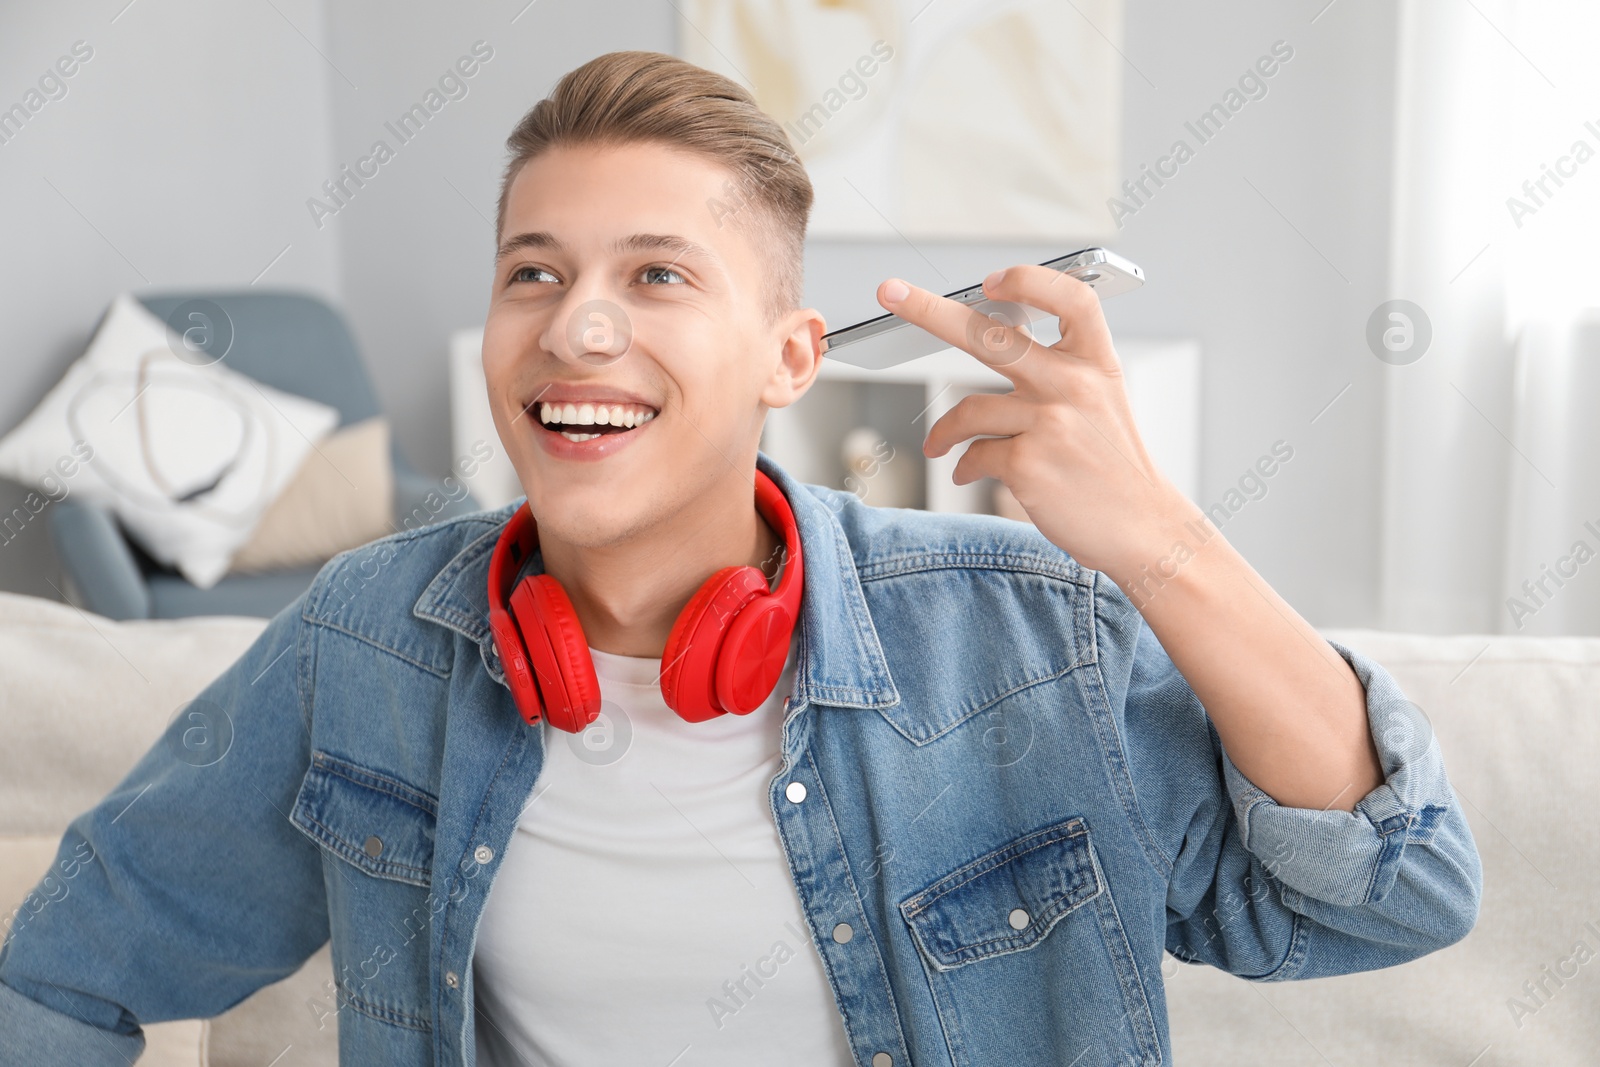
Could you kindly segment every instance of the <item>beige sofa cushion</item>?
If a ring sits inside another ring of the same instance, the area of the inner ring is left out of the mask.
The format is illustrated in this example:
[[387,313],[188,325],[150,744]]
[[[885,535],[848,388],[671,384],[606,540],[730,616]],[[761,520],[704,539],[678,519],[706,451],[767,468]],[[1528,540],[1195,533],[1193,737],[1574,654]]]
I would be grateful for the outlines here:
[[[1478,928],[1455,946],[1404,966],[1380,972],[1295,983],[1251,983],[1202,967],[1164,961],[1175,1062],[1186,1067],[1250,1064],[1487,1067],[1516,1063],[1556,1067],[1595,1063],[1600,1041],[1600,956],[1584,963],[1559,988],[1541,971],[1571,958],[1578,941],[1599,955],[1600,897],[1600,828],[1592,815],[1600,803],[1600,639],[1424,636],[1327,629],[1325,633],[1381,661],[1431,719],[1484,860],[1485,893]],[[0,872],[6,915],[51,863],[60,834],[74,815],[101,799],[180,708],[243,651],[266,623],[258,619],[221,618],[118,623],[39,599],[0,593],[0,709],[13,744],[0,747]],[[212,1067],[330,1067],[337,1063],[337,1021],[320,1028],[315,1009],[331,976],[326,945],[299,972],[208,1023],[165,1024],[147,1029],[150,1047],[140,1067],[196,1064],[198,1031]],[[1521,985],[1542,980],[1552,993],[1535,1004]],[[1513,997],[1530,1009],[1513,1016]]]
[[[39,598],[0,592],[0,714],[9,744],[0,745],[0,916],[10,917],[53,865],[62,834],[74,816],[98,802],[142,755],[183,705],[242,653],[266,625],[264,618],[210,617],[160,621],[117,622]],[[139,1067],[263,1067],[283,1053],[273,1067],[334,1067],[338,1060],[336,1019],[320,1030],[306,1002],[322,994],[322,983],[332,978],[326,945],[297,974],[254,995],[217,1019],[167,1022],[145,1026],[147,1046]]]
[[42,598],[0,593],[0,714],[9,744],[0,747],[0,836],[62,833],[75,815],[93,806],[120,780],[183,707],[247,648],[267,622],[263,618],[221,617],[120,623]]
[[254,573],[318,564],[339,553],[394,532],[394,478],[390,449],[390,427],[381,415],[335,430],[309,453],[291,481],[266,510],[250,538],[231,559],[230,573]]
[[[1381,1065],[1392,1067],[1576,1066],[1600,1063],[1600,824],[1594,817],[1600,798],[1600,639],[1410,635],[1325,629],[1323,634],[1377,658],[1430,719],[1477,843],[1484,869],[1484,895],[1476,930],[1454,946],[1395,969],[1301,982],[1250,983],[1201,966],[1164,961],[1175,1063],[1188,1067]],[[1571,957],[1580,942],[1594,959],[1563,965],[1571,976],[1558,986],[1541,971]],[[1551,993],[1535,1002],[1521,986],[1542,981]],[[1512,1010],[1518,1000],[1532,1011]]]

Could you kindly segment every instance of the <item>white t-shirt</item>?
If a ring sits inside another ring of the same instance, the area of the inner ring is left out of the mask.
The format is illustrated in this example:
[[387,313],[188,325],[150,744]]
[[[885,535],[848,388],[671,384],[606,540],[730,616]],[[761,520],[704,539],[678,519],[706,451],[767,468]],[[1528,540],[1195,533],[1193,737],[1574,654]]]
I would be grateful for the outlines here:
[[540,720],[547,752],[541,774],[503,857],[480,922],[474,958],[477,1058],[482,1067],[656,1064],[665,1067],[723,1064],[847,1065],[853,1063],[836,1004],[808,931],[768,804],[767,787],[781,764],[782,699],[792,690],[793,647],[782,677],[768,701],[749,716],[723,715],[702,723],[686,723],[664,704],[657,680],[660,661],[591,651],[603,698],[601,717],[581,735],[568,734]]

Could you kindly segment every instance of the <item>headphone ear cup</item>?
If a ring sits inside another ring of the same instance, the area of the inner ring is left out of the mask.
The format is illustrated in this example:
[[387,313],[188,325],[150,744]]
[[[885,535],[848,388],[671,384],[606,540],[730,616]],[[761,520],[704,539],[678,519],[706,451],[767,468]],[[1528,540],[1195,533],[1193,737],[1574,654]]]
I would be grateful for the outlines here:
[[713,718],[726,711],[717,700],[715,674],[721,647],[730,619],[752,600],[769,591],[767,580],[756,567],[734,566],[717,571],[704,583],[681,612],[668,638],[662,661],[661,686],[664,702],[685,721],[698,722]]
[[785,606],[768,596],[745,607],[732,621],[716,661],[714,683],[719,703],[728,712],[742,715],[751,713],[763,703],[772,692],[783,670],[795,621]]
[[556,580],[543,574],[524,578],[514,590],[509,602],[525,643],[541,699],[552,726],[573,733],[580,732],[599,715],[600,705],[599,684],[581,625],[567,595]]

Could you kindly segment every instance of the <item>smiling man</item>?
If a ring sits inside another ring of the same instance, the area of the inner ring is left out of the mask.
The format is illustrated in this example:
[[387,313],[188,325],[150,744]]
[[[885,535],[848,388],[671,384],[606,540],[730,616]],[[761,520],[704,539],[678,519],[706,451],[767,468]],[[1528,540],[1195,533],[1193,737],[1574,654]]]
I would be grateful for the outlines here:
[[[968,443],[955,479],[1001,479],[1033,522],[869,508],[848,494],[798,483],[757,450],[765,412],[803,397],[823,357],[823,317],[801,304],[801,254],[812,189],[782,130],[730,81],[658,53],[614,52],[569,73],[511,134],[483,354],[492,411],[527,498],[345,552],[201,696],[227,709],[235,736],[227,757],[203,768],[184,762],[180,722],[62,839],[63,856],[90,854],[67,897],[37,914],[0,955],[0,1064],[124,1064],[144,1046],[140,1023],[217,1014],[296,968],[331,937],[336,986],[312,1011],[338,1031],[346,1064],[1154,1064],[1170,1062],[1162,951],[1260,981],[1306,978],[1390,966],[1455,943],[1474,926],[1482,884],[1477,852],[1427,724],[1378,663],[1324,639],[1269,587],[1151,462],[1129,412],[1116,352],[1093,291],[1064,275],[1026,264],[990,276],[987,293],[1057,315],[1062,339],[1050,347],[893,278],[877,290],[883,306],[1005,373],[1013,392],[965,399],[929,430],[930,456]],[[727,189],[751,190],[730,216]]]

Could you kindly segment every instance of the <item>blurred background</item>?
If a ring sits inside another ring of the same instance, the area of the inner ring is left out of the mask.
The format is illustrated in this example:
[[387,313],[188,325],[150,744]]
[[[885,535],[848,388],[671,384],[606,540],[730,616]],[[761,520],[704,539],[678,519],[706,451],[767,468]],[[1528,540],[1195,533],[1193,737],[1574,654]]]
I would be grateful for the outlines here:
[[[1600,279],[1591,247],[1600,229],[1600,96],[1591,55],[1600,22],[1591,7],[1519,0],[1440,4],[1346,0],[1227,2],[736,4],[539,0],[451,5],[289,0],[112,0],[0,10],[0,432],[14,439],[0,501],[0,588],[136,615],[239,611],[287,600],[316,555],[244,569],[228,555],[163,555],[135,512],[93,513],[87,462],[52,453],[42,425],[27,426],[101,332],[144,327],[108,313],[121,293],[170,326],[210,292],[264,296],[224,305],[240,346],[220,363],[336,410],[304,413],[309,437],[385,422],[377,447],[394,459],[388,529],[510,499],[470,378],[491,277],[495,204],[510,128],[566,71],[606,50],[668,51],[749,80],[775,118],[791,123],[822,101],[831,135],[799,147],[818,184],[819,214],[806,253],[807,300],[836,328],[879,313],[873,290],[889,274],[944,292],[975,283],[993,269],[1103,244],[1143,267],[1148,283],[1105,303],[1146,429],[1164,466],[1264,576],[1314,624],[1431,632],[1600,634],[1600,429]],[[982,381],[948,360],[877,379],[841,369],[773,427],[767,447],[807,479],[860,489],[871,502],[1005,512],[1004,493],[953,493],[916,450],[933,413]],[[830,105],[826,89],[878,40],[896,51]],[[848,154],[888,138],[907,148],[891,159]],[[191,471],[199,493],[231,469]],[[131,392],[128,419],[155,419]],[[803,23],[788,53],[772,37]],[[134,570],[107,568],[110,544]]]

